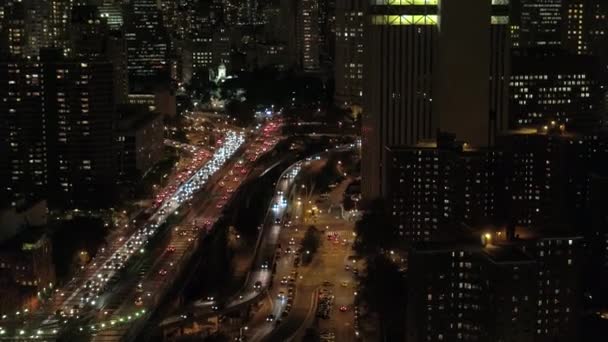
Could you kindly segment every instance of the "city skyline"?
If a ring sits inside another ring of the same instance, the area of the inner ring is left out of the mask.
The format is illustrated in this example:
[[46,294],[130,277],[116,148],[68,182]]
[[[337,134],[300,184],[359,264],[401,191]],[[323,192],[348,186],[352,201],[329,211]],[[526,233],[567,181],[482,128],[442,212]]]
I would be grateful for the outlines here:
[[601,0],[477,0],[466,3],[455,0],[5,0],[0,5],[0,295],[0,340],[86,341],[519,341],[542,342],[603,341],[608,329],[608,220],[605,194],[608,187],[608,2]]

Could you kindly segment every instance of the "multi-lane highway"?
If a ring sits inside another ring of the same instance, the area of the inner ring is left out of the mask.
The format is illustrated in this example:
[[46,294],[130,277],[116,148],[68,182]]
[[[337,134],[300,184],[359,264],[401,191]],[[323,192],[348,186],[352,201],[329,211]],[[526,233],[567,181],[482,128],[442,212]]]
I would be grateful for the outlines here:
[[[272,199],[258,239],[255,256],[250,272],[244,284],[239,292],[227,299],[201,300],[189,306],[183,308],[182,312],[167,318],[160,323],[160,327],[166,329],[173,327],[183,327],[210,316],[228,312],[258,301],[269,295],[272,308],[264,314],[260,322],[252,322],[246,333],[252,340],[261,340],[271,335],[273,331],[281,327],[281,319],[285,319],[294,303],[288,292],[287,287],[292,288],[299,280],[298,275],[293,273],[292,265],[296,250],[298,246],[291,245],[292,237],[297,236],[296,222],[290,223],[289,217],[293,218],[298,206],[294,195],[299,187],[295,182],[297,176],[303,167],[320,159],[325,159],[328,153],[339,151],[346,151],[354,149],[356,145],[342,145],[330,150],[295,163],[284,171],[276,184],[275,193]],[[282,329],[288,331],[288,335],[294,334],[297,327],[302,325],[311,305],[314,290],[319,285],[315,282],[311,285],[303,285],[309,288],[297,300],[305,302],[305,305],[294,305],[295,311],[302,311],[303,315],[294,315],[301,318],[296,324],[296,328]],[[283,256],[279,259],[276,255],[278,245],[282,245]],[[338,262],[342,268],[342,259]],[[279,291],[284,291],[279,297]],[[287,249],[292,252],[286,254]],[[332,269],[333,273],[339,273]],[[276,263],[276,268],[273,272]]]
[[[165,192],[164,196],[156,204],[155,210],[146,223],[126,236],[117,236],[101,251],[95,259],[70,282],[56,291],[56,295],[37,312],[16,313],[14,318],[5,316],[0,326],[0,338],[35,338],[52,340],[65,329],[74,329],[77,324],[77,330],[89,329],[94,332],[132,321],[147,314],[147,308],[155,302],[144,303],[146,297],[159,299],[158,293],[164,292],[158,287],[158,282],[169,273],[168,267],[178,268],[189,250],[197,243],[199,235],[197,231],[203,228],[210,228],[228,199],[238,184],[239,177],[231,177],[231,185],[223,185],[226,195],[219,201],[214,201],[214,206],[209,218],[203,221],[203,226],[192,230],[164,226],[172,215],[178,216],[183,204],[191,201],[195,193],[212,180],[211,187],[224,183],[217,176],[235,169],[246,170],[247,165],[269,147],[267,143],[278,142],[279,125],[272,122],[263,127],[250,143],[245,144],[245,134],[228,131],[211,156],[201,167],[189,173],[187,178],[180,182],[174,191]],[[137,261],[147,252],[147,243],[162,231],[169,231],[170,239],[175,245],[155,255],[146,262]],[[113,296],[134,293],[143,293],[141,300],[138,296],[132,302],[132,308],[120,307],[113,308]],[[148,279],[150,283],[134,282],[122,279],[125,268],[133,269],[138,267],[142,279]],[[246,158],[235,163],[232,159],[237,154],[242,154]],[[98,323],[83,325],[84,318]],[[262,145],[255,137],[264,137]],[[170,279],[174,277],[168,276],[164,279]]]

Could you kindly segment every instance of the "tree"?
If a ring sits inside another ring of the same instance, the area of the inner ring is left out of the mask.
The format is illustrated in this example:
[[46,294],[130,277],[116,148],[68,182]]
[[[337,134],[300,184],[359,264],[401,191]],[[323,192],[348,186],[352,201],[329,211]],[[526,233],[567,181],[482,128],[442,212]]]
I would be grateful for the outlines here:
[[367,258],[367,271],[366,275],[362,277],[361,286],[361,296],[369,306],[370,310],[377,313],[379,317],[381,335],[385,341],[401,340],[405,333],[403,329],[403,318],[406,314],[407,298],[407,283],[404,273],[400,272],[397,266],[384,256],[380,255]]
[[316,228],[316,227],[311,225],[308,228],[302,241],[302,260],[305,265],[311,262],[314,255],[320,246],[322,240],[320,238],[320,232]]
[[370,255],[383,249],[387,249],[394,246],[394,241],[393,228],[385,210],[384,202],[380,199],[376,199],[371,202],[370,206],[355,226],[357,237],[354,244],[354,248],[356,252],[362,255]]
[[235,118],[240,124],[244,125],[248,125],[252,123],[255,118],[255,111],[253,105],[248,101],[242,102],[238,100],[232,100],[226,104],[225,109],[227,114],[231,117]]

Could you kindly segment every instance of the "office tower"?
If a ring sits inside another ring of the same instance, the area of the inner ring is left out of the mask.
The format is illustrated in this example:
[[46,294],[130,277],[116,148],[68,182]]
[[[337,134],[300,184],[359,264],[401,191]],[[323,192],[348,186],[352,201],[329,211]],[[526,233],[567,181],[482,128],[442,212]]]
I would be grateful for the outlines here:
[[298,65],[298,49],[296,23],[297,2],[289,0],[280,0],[280,18],[279,23],[280,27],[279,31],[280,41],[286,44],[288,64],[290,67]]
[[0,82],[6,86],[0,88],[0,144],[0,183],[2,187],[1,191],[9,201],[14,203],[20,199],[30,199],[43,197],[45,193],[48,179],[47,174],[47,137],[48,113],[44,110],[43,103],[44,95],[43,66],[37,62],[23,62],[17,59],[11,59],[0,63]]
[[336,0],[318,0],[318,22],[317,20],[318,30],[319,58],[321,66],[333,68],[335,47],[336,11]]
[[497,135],[509,129],[509,82],[511,75],[511,50],[512,44],[510,18],[509,14],[510,10],[510,2],[506,0],[504,1],[493,1],[491,10],[490,43],[490,95],[489,99],[490,123],[489,131],[490,137],[490,145],[493,146]]
[[122,28],[124,22],[124,18],[123,5],[121,0],[103,0],[101,5],[99,7],[100,15],[106,19],[108,25],[111,30],[118,30]]
[[519,0],[513,2],[513,22],[512,26],[513,40],[513,46],[517,48],[539,48],[548,50],[555,49],[565,50],[572,54],[602,56],[606,62],[606,30],[608,26],[606,19],[608,12],[608,3],[600,0]]
[[67,47],[69,40],[68,33],[72,6],[74,5],[74,0],[50,0],[50,42],[51,46],[67,49]]
[[160,11],[162,20],[162,25],[169,33],[174,34],[177,30],[177,24],[179,15],[178,14],[178,5],[176,1],[172,0],[159,0],[160,7]]
[[129,86],[128,67],[127,63],[128,59],[127,52],[127,44],[123,31],[114,30],[108,33],[105,40],[105,56],[113,65],[114,98],[116,104],[123,104],[128,102]]
[[4,29],[4,48],[13,56],[32,57],[37,56],[39,49],[49,45],[49,7],[47,2],[34,0],[24,0],[22,1],[8,2],[3,8],[6,18],[0,20],[4,22],[0,26],[0,38]]
[[102,59],[71,59],[63,56],[63,49],[42,50],[40,59],[33,60],[15,59],[0,62],[1,77],[9,86],[1,92],[0,110],[4,113],[0,121],[1,144],[0,171],[3,175],[2,188],[13,202],[19,199],[47,198],[52,208],[78,207],[102,207],[110,205],[115,194],[116,158],[114,131],[116,122],[113,91],[112,64]]
[[423,139],[432,138],[436,128],[432,115],[432,75],[437,34],[438,10],[435,1],[429,1],[424,4],[417,2],[409,6],[399,6],[396,1],[373,1],[367,16],[368,24],[365,28],[364,94],[364,111],[362,131],[362,147],[363,161],[361,166],[363,198],[371,199],[381,195],[381,166],[385,161],[385,146],[413,145]]
[[83,61],[62,58],[51,50],[47,55],[41,56],[44,67],[45,95],[44,104],[48,118],[48,126],[49,200],[51,204],[63,207],[102,207],[111,204],[115,195],[114,190],[117,172],[117,161],[115,147],[116,114],[113,93],[113,67],[110,62],[90,60]]
[[546,125],[553,121],[574,124],[581,126],[597,127],[600,118],[602,98],[601,81],[601,68],[596,57],[566,54],[542,55],[532,51],[526,55],[514,56],[512,63],[512,74],[510,84],[510,94],[511,126],[518,127]]
[[213,48],[212,50],[213,33],[210,25],[206,25],[197,31],[197,36],[192,39],[192,65],[194,73],[203,72],[207,72],[208,69],[213,66]]
[[131,2],[128,13],[128,21],[126,24],[126,32],[129,79],[130,87],[133,88],[136,83],[145,84],[155,79],[160,75],[166,75],[168,72],[168,39],[162,23],[161,13],[155,0],[135,0]]
[[320,66],[319,33],[318,19],[319,15],[319,5],[318,0],[299,0],[296,15],[297,21],[296,30],[298,57],[299,64],[302,70],[306,72],[314,72],[318,71]]
[[519,0],[514,2],[513,9],[513,25],[516,32],[514,36],[514,46],[521,48],[539,47],[546,48],[557,48],[562,47],[564,18],[565,10],[565,0]]
[[468,11],[456,1],[412,1],[398,1],[382,0],[372,2],[369,11],[366,32],[364,74],[364,112],[362,133],[363,139],[362,189],[364,198],[369,199],[384,195],[381,181],[383,173],[382,168],[386,167],[385,146],[413,146],[419,141],[435,138],[438,131],[456,135],[456,139],[479,148],[484,148],[493,144],[497,134],[506,128],[508,115],[507,84],[509,74],[508,25],[508,3],[501,1],[476,1],[476,11]]
[[212,55],[214,67],[217,67],[221,65],[225,66],[227,71],[230,72],[231,70],[231,56],[230,33],[229,29],[225,24],[221,24],[213,27],[214,30],[211,47],[212,51]]
[[84,5],[86,6],[74,6],[72,10],[71,21],[71,25],[69,34],[70,40],[70,55],[83,59],[94,58],[105,58],[113,64],[114,96],[116,103],[127,103],[128,90],[127,50],[126,43],[122,30],[110,30],[107,19],[96,6]]
[[241,4],[238,4],[238,25],[256,25],[260,22],[259,9],[259,5],[258,0],[239,0]]
[[477,147],[486,147],[490,145],[489,96],[490,62],[491,48],[490,50],[491,2],[486,0],[475,1],[475,11],[471,11],[468,6],[463,6],[460,1],[448,0],[442,0],[439,7],[440,11],[437,34],[436,67],[432,75],[433,89],[433,114],[438,120],[438,129],[443,132],[455,134],[456,138]]
[[502,156],[500,152],[489,149],[478,149],[442,136],[437,142],[419,143],[414,146],[404,147],[387,147],[388,163],[382,184],[386,185],[385,196],[389,213],[398,238],[407,242],[440,240],[454,233],[449,230],[461,224],[476,226],[491,222],[502,215],[500,211],[504,190],[501,171]]
[[335,90],[334,99],[337,106],[344,108],[362,106],[363,90],[364,35],[364,24],[365,18],[364,13],[366,6],[366,0],[337,0],[336,6],[335,59],[334,65],[335,71]]
[[17,3],[7,7],[7,18],[5,21],[5,33],[7,40],[8,53],[13,56],[18,57],[23,57],[30,55],[31,51],[29,51],[28,40],[29,30],[26,29],[28,25],[27,20],[25,4],[21,3]]

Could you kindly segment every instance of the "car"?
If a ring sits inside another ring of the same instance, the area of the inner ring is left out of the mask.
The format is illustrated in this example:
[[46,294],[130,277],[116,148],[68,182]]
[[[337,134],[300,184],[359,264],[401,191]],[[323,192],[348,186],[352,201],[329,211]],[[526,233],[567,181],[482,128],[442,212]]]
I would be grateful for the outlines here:
[[322,285],[327,287],[329,286],[333,286],[333,285],[332,283],[328,281],[324,281],[322,284]]
[[340,306],[339,310],[342,312],[344,312],[348,311],[348,306],[344,305]]
[[142,283],[138,283],[136,289],[137,292],[143,292],[143,285]]
[[275,320],[276,317],[272,314],[270,314],[266,317],[266,321],[269,322],[271,322]]
[[143,302],[142,297],[137,297],[135,300],[134,304],[137,306],[139,306],[143,305]]
[[176,251],[176,247],[174,246],[170,246],[167,248],[167,252],[174,252]]
[[284,285],[286,285],[288,283],[289,279],[287,276],[283,276],[281,280],[281,284]]
[[254,284],[254,290],[260,290],[262,286],[262,285],[261,281],[256,281]]
[[163,269],[160,269],[158,272],[159,275],[163,276],[167,275],[168,271],[167,273],[167,270]]
[[348,287],[349,283],[346,281],[342,281],[341,284],[342,287]]
[[279,291],[278,295],[276,296],[280,299],[284,299],[285,298],[285,294],[284,291]]
[[[275,224],[280,224],[281,220],[278,218],[275,219]],[[273,207],[274,209],[274,206]]]
[[345,270],[348,271],[350,270],[350,266],[349,265],[345,265]]
[[268,261],[264,261],[261,266],[262,269],[268,269],[269,266]]

